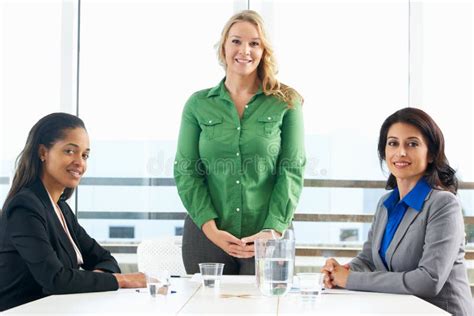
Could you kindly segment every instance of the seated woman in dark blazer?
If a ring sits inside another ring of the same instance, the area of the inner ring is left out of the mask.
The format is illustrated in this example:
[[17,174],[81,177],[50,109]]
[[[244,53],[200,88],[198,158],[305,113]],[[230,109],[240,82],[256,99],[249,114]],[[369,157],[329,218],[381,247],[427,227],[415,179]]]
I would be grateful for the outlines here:
[[146,283],[143,274],[137,273],[122,275],[115,259],[93,239],[85,231],[79,224],[71,209],[66,202],[79,182],[86,169],[89,152],[89,139],[83,121],[75,116],[64,113],[54,113],[40,119],[30,131],[26,144],[18,159],[16,172],[0,216],[0,311],[52,294],[74,293],[116,290],[120,287],[145,287]]
[[361,252],[348,265],[340,265],[335,259],[328,259],[322,271],[326,274],[325,285],[330,288],[336,286],[357,290],[415,295],[441,308],[454,315],[473,315],[472,302],[464,256],[465,237],[462,208],[456,194],[458,185],[454,170],[450,167],[444,152],[444,138],[440,129],[428,114],[416,108],[404,108],[389,116],[382,125],[379,136],[378,149],[380,162],[385,162],[390,172],[386,187],[392,190],[380,199],[368,237]]

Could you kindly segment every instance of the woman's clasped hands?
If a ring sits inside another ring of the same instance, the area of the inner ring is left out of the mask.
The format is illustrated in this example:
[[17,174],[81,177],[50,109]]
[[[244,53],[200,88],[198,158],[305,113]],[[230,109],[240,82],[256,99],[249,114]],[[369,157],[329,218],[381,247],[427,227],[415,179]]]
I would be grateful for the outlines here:
[[216,225],[214,220],[210,220],[201,227],[207,237],[207,238],[224,251],[230,255],[237,258],[251,258],[255,256],[254,241],[258,239],[270,239],[281,236],[281,234],[273,230],[269,230],[267,229],[250,236],[240,239],[223,230],[219,230]]
[[345,288],[346,286],[348,277],[350,273],[350,269],[349,264],[340,265],[334,258],[329,258],[326,262],[324,266],[322,267],[321,271],[324,275],[324,284],[325,288],[332,288],[336,287]]
[[218,229],[216,225],[214,220],[210,220],[202,226],[202,230],[208,239],[225,252],[230,255],[237,258],[251,258],[254,252],[253,250],[253,246],[247,245],[238,238],[234,236],[226,231]]

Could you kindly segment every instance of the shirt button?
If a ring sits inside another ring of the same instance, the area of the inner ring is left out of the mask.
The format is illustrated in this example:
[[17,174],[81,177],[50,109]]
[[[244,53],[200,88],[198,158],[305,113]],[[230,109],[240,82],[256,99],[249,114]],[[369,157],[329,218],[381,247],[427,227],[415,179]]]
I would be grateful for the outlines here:
[[246,105],[245,104],[245,108],[248,108],[250,106]]
[[240,208],[236,208],[236,211],[239,212],[240,210]]
[[266,118],[269,120],[271,120],[271,117]]
[[240,184],[240,181],[238,180],[237,179],[236,184]]
[[241,154],[238,152],[237,151],[236,156],[239,156]]
[[236,130],[240,130],[240,126],[236,128],[238,129]]
[[212,120],[209,120],[209,124],[213,123],[212,122]]
[[178,162],[176,161],[174,162],[175,166]]

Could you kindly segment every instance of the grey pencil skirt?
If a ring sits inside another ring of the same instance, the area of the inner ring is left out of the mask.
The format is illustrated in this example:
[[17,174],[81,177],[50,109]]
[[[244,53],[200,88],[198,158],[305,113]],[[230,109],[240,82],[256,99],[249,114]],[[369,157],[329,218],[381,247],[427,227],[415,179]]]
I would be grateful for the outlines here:
[[207,238],[200,228],[199,229],[189,216],[186,216],[184,224],[182,248],[182,256],[186,272],[189,274],[199,273],[199,263],[208,262],[216,262],[225,264],[223,273],[229,275],[251,275],[255,274],[255,262],[254,258],[240,259],[231,256],[218,247]]

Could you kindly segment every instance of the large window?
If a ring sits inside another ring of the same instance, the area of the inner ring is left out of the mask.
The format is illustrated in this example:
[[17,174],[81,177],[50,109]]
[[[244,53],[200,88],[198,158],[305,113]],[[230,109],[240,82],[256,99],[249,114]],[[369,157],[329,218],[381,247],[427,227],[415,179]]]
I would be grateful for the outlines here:
[[35,2],[18,0],[13,1],[1,0],[0,12],[2,32],[0,33],[1,53],[0,90],[0,205],[2,205],[7,192],[14,167],[14,162],[24,145],[29,130],[37,120],[48,113],[60,111],[75,113],[75,53],[75,41],[74,28],[77,10],[71,1],[39,1]]
[[[474,173],[473,40],[474,0],[438,1],[249,0],[213,0],[209,1],[175,0],[118,1],[70,0],[42,1],[0,0],[2,16],[0,98],[0,203],[2,203],[11,180],[14,160],[23,146],[28,130],[41,116],[54,111],[77,113],[86,123],[91,139],[92,149],[88,172],[71,204],[89,233],[103,243],[135,244],[142,239],[182,233],[184,209],[174,186],[172,171],[182,107],[193,91],[215,86],[225,74],[217,61],[215,47],[225,21],[235,12],[249,7],[261,13],[266,22],[280,68],[279,78],[299,91],[304,96],[305,134],[308,163],[305,176],[307,180],[294,222],[298,244],[332,247],[357,247],[366,239],[370,218],[383,191],[382,186],[387,174],[379,166],[376,149],[378,131],[383,120],[397,109],[408,106],[421,107],[433,116],[445,134],[448,157],[466,186],[460,192],[465,215],[474,216]],[[469,241],[474,241],[474,231],[469,228],[467,233]]]

